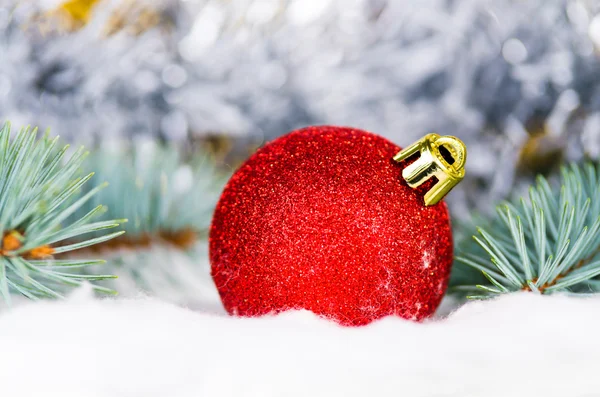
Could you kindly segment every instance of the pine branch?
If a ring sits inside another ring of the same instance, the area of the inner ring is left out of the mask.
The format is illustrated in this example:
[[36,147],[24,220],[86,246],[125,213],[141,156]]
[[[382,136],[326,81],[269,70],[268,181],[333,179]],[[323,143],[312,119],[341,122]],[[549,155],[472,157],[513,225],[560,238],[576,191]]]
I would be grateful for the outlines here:
[[145,142],[145,143],[112,150],[106,148],[93,151],[87,162],[88,167],[96,172],[95,179],[110,182],[112,189],[104,190],[96,195],[79,210],[78,215],[83,216],[96,208],[99,203],[106,203],[109,209],[105,216],[109,218],[126,218],[130,221],[123,227],[128,234],[98,247],[107,248],[132,247],[144,246],[157,241],[166,242],[185,250],[192,247],[200,236],[204,235],[209,226],[214,207],[226,179],[220,175],[204,153],[197,154],[189,161],[182,160],[176,146]]
[[[11,293],[21,294],[32,299],[48,297],[62,297],[67,288],[77,286],[87,280],[100,280],[113,277],[109,275],[101,275],[93,278],[73,271],[83,267],[100,264],[102,260],[55,260],[54,255],[109,240],[125,232],[121,231],[89,238],[89,234],[118,226],[124,220],[113,220],[106,222],[89,223],[93,216],[69,221],[73,214],[88,202],[104,185],[99,186],[82,196],[81,191],[93,174],[77,177],[86,154],[81,147],[68,160],[65,155],[69,146],[57,150],[58,138],[50,139],[47,134],[42,139],[37,139],[37,130],[23,129],[11,140],[10,124],[6,123],[0,131],[0,296],[9,303]],[[66,244],[67,239],[76,237],[81,241],[77,244]],[[95,290],[110,293],[114,291],[94,285]]]
[[[590,163],[582,166],[574,165],[561,168],[560,189],[553,188],[544,177],[539,176],[535,185],[530,188],[528,199],[513,200],[497,207],[497,216],[489,221],[486,227],[477,228],[478,235],[473,236],[473,242],[459,245],[456,266],[457,270],[462,273],[460,282],[453,281],[453,289],[474,293],[470,298],[486,298],[500,294],[523,290],[543,294],[558,292],[585,293],[600,291],[600,282],[593,279],[600,274],[600,169]],[[465,270],[464,265],[475,269],[483,275],[485,282],[481,282],[481,277]]]

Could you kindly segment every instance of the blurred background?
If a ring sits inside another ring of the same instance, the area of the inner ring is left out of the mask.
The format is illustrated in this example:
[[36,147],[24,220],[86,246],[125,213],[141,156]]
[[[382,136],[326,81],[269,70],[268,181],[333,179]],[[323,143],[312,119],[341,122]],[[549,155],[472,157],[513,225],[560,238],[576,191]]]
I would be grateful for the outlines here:
[[[466,143],[469,150],[466,180],[447,198],[456,219],[462,220],[477,212],[488,212],[496,202],[528,183],[535,173],[551,173],[564,161],[600,156],[600,4],[591,0],[223,0],[0,0],[0,118],[19,126],[32,124],[93,148],[148,140],[177,147],[183,159],[202,156],[206,177],[230,173],[261,144],[291,130],[313,124],[345,125],[373,131],[404,147],[428,132],[456,135]],[[207,184],[194,202],[206,205],[204,228],[210,223],[210,212],[223,184]]]
[[597,157],[600,152],[600,53],[600,6],[593,0],[462,0],[177,0],[0,0],[0,118],[19,126],[29,124],[51,129],[65,138],[89,144],[100,140],[146,136],[168,141],[193,142],[217,153],[216,160],[233,168],[260,144],[296,128],[312,124],[347,125],[376,132],[403,146],[432,131],[460,136],[469,146],[468,179],[450,198],[454,212],[468,213],[475,207],[484,209],[507,193],[518,175],[549,171],[562,159],[578,159],[584,156]]

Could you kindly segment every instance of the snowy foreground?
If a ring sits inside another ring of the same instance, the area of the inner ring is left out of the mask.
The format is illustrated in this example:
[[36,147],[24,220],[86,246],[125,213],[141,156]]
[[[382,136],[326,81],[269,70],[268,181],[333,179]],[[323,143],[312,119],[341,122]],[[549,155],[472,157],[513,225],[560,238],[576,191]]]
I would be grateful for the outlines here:
[[221,314],[196,312],[150,299],[93,300],[87,290],[79,290],[67,301],[26,304],[0,314],[0,395],[7,396],[233,396],[511,396],[532,395],[557,396],[591,396],[600,394],[600,337],[600,298],[541,297],[530,294],[511,295],[494,301],[469,303],[446,318],[418,324],[390,317],[363,328],[344,328],[306,312],[296,312],[256,319],[231,318]]

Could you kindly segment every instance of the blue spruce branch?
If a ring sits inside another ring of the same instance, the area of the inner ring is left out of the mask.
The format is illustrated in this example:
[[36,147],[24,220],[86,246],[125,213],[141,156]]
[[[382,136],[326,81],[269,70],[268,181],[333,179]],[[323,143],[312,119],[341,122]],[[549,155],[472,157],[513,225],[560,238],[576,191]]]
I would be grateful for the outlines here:
[[111,188],[101,191],[79,209],[77,215],[81,216],[101,203],[107,203],[108,211],[104,216],[110,218],[126,218],[130,221],[123,226],[127,235],[108,244],[136,246],[162,241],[185,249],[191,247],[199,237],[206,235],[214,207],[227,177],[220,173],[204,152],[195,153],[190,159],[183,159],[177,146],[149,141],[140,143],[126,144],[117,148],[99,148],[93,151],[86,162],[86,169],[95,171],[94,180],[110,182]]
[[[106,234],[105,230],[119,226],[124,220],[92,221],[107,209],[99,204],[78,218],[72,215],[86,205],[107,184],[102,184],[90,189],[83,195],[82,190],[93,175],[79,176],[82,163],[88,153],[81,148],[75,151],[70,157],[66,156],[68,146],[57,148],[58,137],[50,139],[48,133],[38,140],[36,129],[23,128],[12,140],[10,126],[7,122],[0,130],[0,236],[1,240],[0,259],[0,296],[10,304],[12,292],[33,299],[50,297],[59,298],[71,287],[79,286],[82,282],[100,280],[113,277],[109,275],[88,275],[80,273],[82,268],[103,263],[103,260],[75,259],[54,259],[59,255],[108,241],[125,233],[121,231]],[[115,293],[110,289],[95,285],[95,289],[102,292]]]
[[[497,216],[489,221],[486,227],[479,227],[471,243],[459,244],[455,270],[462,277],[455,277],[452,289],[472,293],[469,298],[487,298],[500,294],[524,290],[547,295],[554,292],[588,293],[600,291],[600,281],[595,279],[600,273],[600,174],[600,169],[595,165],[589,163],[581,166],[573,164],[562,168],[559,187],[554,187],[546,178],[539,176],[535,185],[530,188],[529,197],[507,202],[497,207]],[[483,277],[467,272],[464,266],[477,270]]]
[[[111,188],[102,191],[79,210],[79,217],[100,203],[106,203],[109,209],[104,216],[110,219],[125,217],[130,220],[124,227],[127,233],[123,236],[96,247],[107,260],[108,270],[120,277],[111,281],[109,285],[125,295],[140,289],[167,299],[188,304],[195,296],[206,275],[205,262],[205,243],[214,208],[229,175],[216,168],[209,153],[198,151],[184,155],[178,146],[170,144],[160,144],[153,140],[141,142],[135,140],[113,147],[103,147],[93,150],[86,164],[87,169],[97,172],[92,180],[109,181]],[[85,273],[93,275],[100,269],[88,268]]]

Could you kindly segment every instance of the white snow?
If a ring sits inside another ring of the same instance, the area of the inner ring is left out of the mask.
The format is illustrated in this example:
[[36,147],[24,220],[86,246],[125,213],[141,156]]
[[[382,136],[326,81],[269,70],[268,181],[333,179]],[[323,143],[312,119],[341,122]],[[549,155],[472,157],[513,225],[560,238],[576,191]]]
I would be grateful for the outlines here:
[[544,297],[524,293],[503,297],[494,301],[469,303],[447,318],[420,324],[390,317],[362,328],[345,328],[306,312],[296,312],[275,316],[251,319],[198,312],[149,299],[93,300],[88,289],[78,290],[68,301],[25,304],[0,314],[0,395],[5,396],[169,396],[328,396],[591,396],[600,394],[599,360],[600,354],[600,298]]

